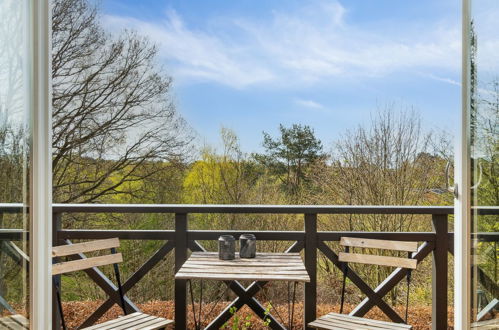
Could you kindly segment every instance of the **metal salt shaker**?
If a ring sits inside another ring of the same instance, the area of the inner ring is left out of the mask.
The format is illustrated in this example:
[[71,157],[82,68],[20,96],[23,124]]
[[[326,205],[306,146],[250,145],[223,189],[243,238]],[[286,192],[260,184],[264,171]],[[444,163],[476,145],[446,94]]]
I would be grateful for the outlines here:
[[255,258],[256,254],[256,239],[255,235],[251,234],[242,234],[239,239],[240,243],[240,258]]
[[222,260],[231,260],[235,259],[235,238],[231,235],[223,235],[218,238],[219,247],[219,259]]

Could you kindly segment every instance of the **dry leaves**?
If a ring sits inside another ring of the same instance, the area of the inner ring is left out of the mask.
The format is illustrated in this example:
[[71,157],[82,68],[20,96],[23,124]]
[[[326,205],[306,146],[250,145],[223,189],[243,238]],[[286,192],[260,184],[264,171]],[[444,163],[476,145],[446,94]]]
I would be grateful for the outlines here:
[[[100,301],[77,301],[64,303],[64,307],[65,319],[68,327],[73,328],[82,323],[102,302]],[[427,329],[431,328],[431,306],[411,306],[409,310],[409,324],[413,325],[414,329]],[[137,306],[145,313],[172,319],[174,315],[174,303],[171,301],[153,301]],[[214,307],[212,304],[203,304],[203,325],[207,325],[214,318],[226,307],[227,303],[220,303]],[[244,319],[248,316],[251,324],[247,329],[266,329],[261,320],[246,306],[238,312],[240,319]],[[300,302],[295,305],[295,310],[294,329],[303,329],[303,303]],[[317,315],[323,315],[329,312],[338,312],[340,306],[336,305],[321,304],[317,306]],[[286,326],[288,321],[288,304],[276,305],[277,313],[270,311],[279,320],[278,313],[284,320]],[[122,310],[116,305],[100,319],[99,322],[115,318],[122,315]],[[365,316],[370,318],[382,320],[389,320],[379,309],[375,308]],[[188,305],[188,328],[193,329],[194,325],[191,305]],[[405,306],[400,306],[395,310],[401,315],[405,315]],[[448,311],[449,322],[452,326],[453,319],[452,307]],[[354,306],[345,306],[345,312],[348,312]],[[242,329],[243,322],[242,320],[240,328]],[[211,311],[210,315],[205,315]],[[232,325],[231,320],[228,324]]]

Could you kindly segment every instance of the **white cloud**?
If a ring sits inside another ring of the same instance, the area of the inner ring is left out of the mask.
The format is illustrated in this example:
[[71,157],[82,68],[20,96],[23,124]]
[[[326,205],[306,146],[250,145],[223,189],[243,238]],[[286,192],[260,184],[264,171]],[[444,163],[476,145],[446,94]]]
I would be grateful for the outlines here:
[[244,50],[227,46],[224,41],[203,31],[197,31],[188,29],[178,14],[172,10],[167,10],[165,20],[158,22],[147,22],[128,17],[112,16],[108,15],[104,17],[105,25],[112,29],[132,28],[147,36],[160,47],[160,55],[168,61],[175,77],[181,80],[198,81],[212,81],[236,87],[241,87],[272,79],[272,73],[249,60],[240,61],[240,56],[244,56]]
[[348,22],[348,10],[338,1],[327,1],[317,0],[297,10],[275,10],[269,20],[252,20],[242,17],[217,17],[219,24],[209,30],[192,29],[174,10],[168,10],[163,21],[148,22],[129,17],[106,15],[104,21],[108,27],[113,29],[132,28],[148,36],[160,46],[161,54],[175,78],[182,83],[210,81],[238,88],[243,88],[258,84],[280,88],[329,81],[337,81],[384,76],[396,72],[409,72],[441,70],[458,73],[460,66],[460,28],[447,22],[436,22],[432,24],[408,24],[397,31],[389,30],[373,31]]
[[295,102],[297,105],[312,109],[321,110],[325,109],[325,106],[315,101],[306,99],[296,99]]
[[445,77],[441,77],[430,73],[421,73],[421,76],[432,79],[438,81],[453,85],[461,87],[461,82],[454,79],[449,78]]

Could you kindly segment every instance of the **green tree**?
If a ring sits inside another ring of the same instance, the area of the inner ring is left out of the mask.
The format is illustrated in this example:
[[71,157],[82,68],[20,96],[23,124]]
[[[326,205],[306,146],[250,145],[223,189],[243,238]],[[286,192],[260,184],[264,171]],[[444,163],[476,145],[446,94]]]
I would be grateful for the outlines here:
[[265,154],[254,154],[255,159],[261,163],[269,170],[271,174],[276,175],[284,185],[287,191],[294,195],[298,192],[303,182],[306,181],[306,171],[309,166],[319,160],[324,159],[323,149],[321,141],[315,137],[314,130],[306,125],[294,124],[288,128],[281,125],[279,126],[280,136],[274,139],[269,133],[263,132],[264,139],[263,144],[265,150]]

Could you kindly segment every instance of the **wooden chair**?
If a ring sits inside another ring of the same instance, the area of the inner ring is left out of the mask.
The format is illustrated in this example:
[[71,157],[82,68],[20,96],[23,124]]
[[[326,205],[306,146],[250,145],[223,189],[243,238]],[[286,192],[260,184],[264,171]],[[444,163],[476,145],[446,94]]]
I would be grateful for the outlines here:
[[[116,253],[116,249],[120,244],[118,238],[113,238],[53,247],[52,254],[53,258],[65,257],[82,253],[111,249],[111,254],[56,263],[52,267],[52,276],[107,265],[113,264],[119,293],[121,307],[125,316],[99,324],[84,329],[161,329],[174,322],[164,318],[153,316],[138,312],[128,314],[125,303],[123,289],[121,283],[120,274],[118,264],[123,261],[122,253]],[[59,313],[60,312],[61,318],[61,324],[64,330],[67,329],[65,323],[62,307],[60,292],[60,288],[54,277]]]
[[472,323],[471,325],[471,329],[476,330],[482,330],[489,329],[487,330],[499,329],[499,319],[491,319],[491,320],[476,322]]
[[0,329],[19,330],[29,330],[29,320],[25,317],[23,315],[17,314],[13,314],[15,315],[11,315],[4,317],[0,318]]
[[[417,242],[395,241],[342,237],[339,244],[345,248],[345,252],[340,252],[338,257],[339,261],[343,263],[343,278],[341,298],[340,312],[327,314],[308,324],[311,327],[321,329],[412,329],[412,326],[402,323],[394,323],[369,319],[342,314],[344,302],[346,278],[348,274],[348,263],[359,263],[376,265],[394,267],[399,267],[408,269],[407,278],[407,293],[405,323],[407,323],[409,296],[409,291],[411,276],[411,271],[416,268],[417,260],[410,258],[410,252],[417,252]],[[409,258],[373,255],[358,253],[350,253],[350,248],[362,248],[392,250],[408,252]]]

